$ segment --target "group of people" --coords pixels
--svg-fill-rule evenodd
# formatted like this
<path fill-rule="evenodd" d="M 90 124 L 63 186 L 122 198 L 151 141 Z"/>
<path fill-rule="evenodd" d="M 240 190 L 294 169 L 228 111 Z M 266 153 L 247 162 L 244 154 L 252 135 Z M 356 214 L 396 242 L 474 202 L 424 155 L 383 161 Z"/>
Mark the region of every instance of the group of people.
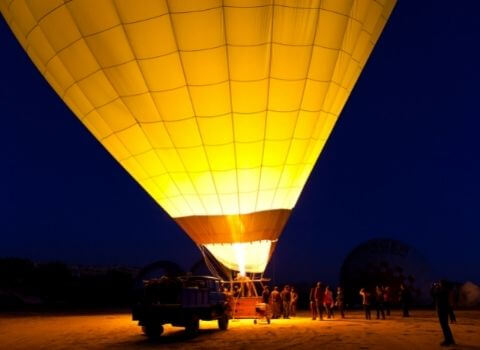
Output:
<path fill-rule="evenodd" d="M 340 312 L 341 318 L 345 318 L 345 312 L 344 293 L 342 287 L 338 287 L 335 298 L 334 300 L 332 289 L 328 286 L 324 286 L 321 282 L 317 282 L 315 286 L 311 288 L 309 297 L 310 301 L 310 305 L 312 320 L 320 319 L 318 320 L 323 320 L 324 313 L 328 319 L 334 318 L 334 307 L 337 307 L 338 311 Z"/>
<path fill-rule="evenodd" d="M 376 318 L 385 320 L 386 316 L 390 316 L 390 311 L 392 303 L 397 300 L 401 302 L 403 317 L 410 317 L 409 311 L 411 302 L 411 295 L 409 289 L 402 284 L 399 292 L 398 299 L 395 298 L 390 287 L 377 285 L 374 289 L 361 288 L 359 294 L 362 299 L 362 303 L 365 313 L 365 319 L 371 320 L 371 310 L 373 305 L 376 310 Z M 341 318 L 345 318 L 345 299 L 343 287 L 337 287 L 335 298 L 329 286 L 324 286 L 321 282 L 317 282 L 317 284 L 310 289 L 310 307 L 313 321 L 318 318 L 322 321 L 325 314 L 327 318 L 334 318 L 333 310 L 336 307 L 340 314 Z"/>
<path fill-rule="evenodd" d="M 361 288 L 359 293 L 362 298 L 362 303 L 365 313 L 365 318 L 370 321 L 371 317 L 371 311 L 372 305 L 376 308 L 376 318 L 385 320 L 385 316 L 390 316 L 390 308 L 393 301 L 393 297 L 391 289 L 389 286 L 381 286 L 377 285 L 373 292 L 366 288 Z M 410 306 L 412 298 L 409 289 L 401 283 L 398 298 L 402 308 L 402 317 L 410 317 Z"/>
<path fill-rule="evenodd" d="M 330 287 L 318 281 L 310 290 L 309 300 L 312 320 L 323 320 L 324 316 L 329 319 L 334 319 L 334 310 L 337 309 L 341 318 L 345 318 L 345 312 L 346 308 L 344 291 L 342 287 L 337 287 L 335 295 Z M 268 286 L 263 286 L 262 297 L 263 302 L 270 305 L 272 310 L 272 318 L 288 318 L 296 315 L 297 306 L 299 295 L 295 288 L 286 284 L 281 291 L 278 287 L 274 287 L 271 292 Z M 362 298 L 362 304 L 365 311 L 365 318 L 370 321 L 372 306 L 375 306 L 377 313 L 377 319 L 384 319 L 390 315 L 390 309 L 394 298 L 390 286 L 377 286 L 372 292 L 368 288 L 363 288 L 358 292 Z M 411 298 L 409 290 L 403 284 L 400 287 L 399 299 L 401 303 L 404 317 L 410 317 L 409 310 Z"/>
<path fill-rule="evenodd" d="M 376 308 L 376 319 L 385 320 L 390 313 L 392 303 L 400 302 L 403 317 L 410 317 L 410 306 L 412 302 L 412 296 L 409 288 L 401 283 L 398 293 L 393 293 L 391 287 L 378 285 L 373 289 L 363 288 L 359 290 L 366 319 L 370 321 L 372 307 Z M 346 307 L 343 287 L 337 287 L 335 296 L 330 287 L 318 281 L 310 290 L 309 300 L 312 320 L 323 320 L 324 316 L 329 319 L 334 319 L 334 309 L 336 308 L 340 314 L 341 318 L 345 318 L 345 311 Z M 453 336 L 448 323 L 449 319 L 451 323 L 457 323 L 454 312 L 455 292 L 452 287 L 447 281 L 440 281 L 432 286 L 432 294 L 436 307 L 440 324 L 445 338 L 441 345 L 450 345 L 455 344 Z M 286 319 L 296 315 L 297 305 L 299 297 L 298 290 L 286 284 L 281 291 L 276 285 L 271 292 L 266 284 L 261 295 L 263 303 L 270 305 L 272 312 L 272 318 L 278 318 L 282 317 Z M 241 280 L 241 288 L 233 287 L 233 297 L 255 295 L 253 283 L 249 280 Z"/>
<path fill-rule="evenodd" d="M 287 319 L 291 316 L 296 316 L 297 304 L 299 295 L 295 288 L 288 285 L 285 285 L 281 292 L 276 285 L 271 292 L 268 286 L 263 286 L 262 297 L 262 301 L 267 304 L 271 305 L 272 311 L 272 319 L 280 318 L 283 314 L 283 318 Z"/>
<path fill-rule="evenodd" d="M 385 315 L 390 316 L 390 307 L 392 300 L 392 295 L 390 287 L 386 285 L 386 287 L 377 285 L 375 289 L 374 294 L 365 288 L 361 288 L 359 293 L 362 298 L 362 304 L 365 311 L 365 318 L 370 321 L 371 317 L 371 310 L 372 304 L 374 304 L 377 312 L 376 318 L 385 320 Z M 408 318 L 408 306 L 404 311 L 404 316 Z"/>

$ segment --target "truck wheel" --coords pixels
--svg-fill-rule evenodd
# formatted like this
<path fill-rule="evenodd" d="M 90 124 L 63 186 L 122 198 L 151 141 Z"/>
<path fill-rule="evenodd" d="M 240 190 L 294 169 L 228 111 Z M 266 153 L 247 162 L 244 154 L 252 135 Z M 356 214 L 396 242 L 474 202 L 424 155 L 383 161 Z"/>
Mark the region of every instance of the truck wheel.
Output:
<path fill-rule="evenodd" d="M 223 331 L 228 329 L 229 321 L 229 320 L 227 315 L 223 315 L 219 318 L 218 319 L 218 326 L 220 330 L 224 330 Z"/>
<path fill-rule="evenodd" d="M 196 315 L 192 315 L 185 327 L 185 331 L 189 336 L 193 336 L 197 334 L 199 330 L 199 317 Z"/>
<path fill-rule="evenodd" d="M 158 323 L 150 322 L 143 325 L 142 328 L 143 333 L 150 339 L 156 339 L 160 337 L 164 330 L 163 326 Z"/>

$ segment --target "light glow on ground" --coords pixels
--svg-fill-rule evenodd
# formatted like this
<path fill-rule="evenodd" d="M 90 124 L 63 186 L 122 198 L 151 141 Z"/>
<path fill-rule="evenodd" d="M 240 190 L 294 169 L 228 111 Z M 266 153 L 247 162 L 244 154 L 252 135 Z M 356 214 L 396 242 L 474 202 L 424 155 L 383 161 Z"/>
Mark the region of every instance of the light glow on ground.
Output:
<path fill-rule="evenodd" d="M 439 349 L 438 345 L 442 339 L 441 331 L 434 311 L 413 311 L 414 318 L 406 319 L 400 318 L 400 312 L 395 309 L 393 318 L 385 321 L 377 320 L 365 321 L 361 312 L 348 313 L 346 320 L 312 321 L 305 312 L 299 317 L 288 320 L 273 320 L 271 325 L 262 324 L 254 325 L 252 320 L 242 320 L 230 322 L 229 331 L 219 331 L 216 322 L 201 322 L 201 331 L 195 339 L 185 339 L 182 328 L 165 325 L 165 334 L 158 343 L 149 343 L 128 313 L 73 316 L 58 315 L 48 316 L 0 316 L 0 349 L 16 350 L 47 349 L 51 350 L 70 349 L 165 349 L 246 349 L 250 350 L 261 349 L 336 349 L 386 349 L 390 350 Z M 458 324 L 451 327 L 458 344 L 454 349 L 480 349 L 480 311 L 463 311 L 457 313 Z"/>

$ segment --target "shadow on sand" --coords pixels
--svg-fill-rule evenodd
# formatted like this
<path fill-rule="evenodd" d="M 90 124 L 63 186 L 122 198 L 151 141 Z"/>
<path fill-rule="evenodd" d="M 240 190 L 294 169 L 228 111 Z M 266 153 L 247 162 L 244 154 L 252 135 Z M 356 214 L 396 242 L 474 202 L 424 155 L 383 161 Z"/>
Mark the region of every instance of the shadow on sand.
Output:
<path fill-rule="evenodd" d="M 189 336 L 182 330 L 171 332 L 164 334 L 157 339 L 152 340 L 141 334 L 132 338 L 128 340 L 113 344 L 111 344 L 110 348 L 128 348 L 149 349 L 168 344 L 183 344 L 187 347 L 189 343 L 194 343 L 201 342 L 205 338 L 210 336 L 216 334 L 223 332 L 223 331 L 216 329 L 200 329 L 195 336 Z"/>

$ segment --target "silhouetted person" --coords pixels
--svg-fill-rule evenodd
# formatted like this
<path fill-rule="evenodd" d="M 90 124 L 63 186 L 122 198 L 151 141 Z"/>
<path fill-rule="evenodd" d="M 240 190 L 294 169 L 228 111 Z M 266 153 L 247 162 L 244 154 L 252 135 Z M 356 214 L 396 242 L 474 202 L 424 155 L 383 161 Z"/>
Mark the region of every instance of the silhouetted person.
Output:
<path fill-rule="evenodd" d="M 410 316 L 409 311 L 411 300 L 411 295 L 409 289 L 404 284 L 400 284 L 400 300 L 402 308 L 403 313 L 402 317 L 408 317 Z"/>
<path fill-rule="evenodd" d="M 288 319 L 290 315 L 290 311 L 291 295 L 290 287 L 287 284 L 283 289 L 281 293 L 282 304 L 283 308 L 283 317 L 284 319 Z"/>
<path fill-rule="evenodd" d="M 298 301 L 298 297 L 299 297 L 298 293 L 294 287 L 292 287 L 291 290 L 291 298 L 290 311 L 290 315 L 292 316 L 296 316 L 297 305 Z"/>
<path fill-rule="evenodd" d="M 381 315 L 383 320 L 385 320 L 384 301 L 384 293 L 381 287 L 380 286 L 376 286 L 375 297 L 376 315 L 376 319 L 380 319 L 380 315 Z"/>
<path fill-rule="evenodd" d="M 456 322 L 456 317 L 454 311 L 454 310 L 456 306 L 456 295 L 457 297 L 456 291 L 454 286 L 451 286 L 450 290 L 449 288 L 449 313 L 450 323 L 455 324 Z"/>
<path fill-rule="evenodd" d="M 337 287 L 337 291 L 335 304 L 339 311 L 341 315 L 341 318 L 345 318 L 345 312 L 344 295 L 343 288 L 341 287 Z"/>
<path fill-rule="evenodd" d="M 234 285 L 233 289 L 233 293 L 232 294 L 234 298 L 239 298 L 240 296 L 240 287 L 239 289 L 238 285 Z"/>
<path fill-rule="evenodd" d="M 371 294 L 364 288 L 362 288 L 359 293 L 362 297 L 362 303 L 365 313 L 365 318 L 368 320 L 372 319 L 371 318 Z"/>
<path fill-rule="evenodd" d="M 240 283 L 240 296 L 243 297 L 251 297 L 255 295 L 256 293 L 254 290 L 255 288 L 253 283 L 248 275 L 245 275 L 238 273 L 235 279 L 237 281 Z"/>
<path fill-rule="evenodd" d="M 240 273 L 237 273 L 234 279 L 234 280 L 238 282 L 238 297 L 244 297 L 246 296 L 246 292 L 244 280 L 246 276 Z"/>
<path fill-rule="evenodd" d="M 334 304 L 333 296 L 332 291 L 331 291 L 329 286 L 327 286 L 325 290 L 324 296 L 323 305 L 327 314 L 327 318 L 334 318 L 333 308 Z"/>
<path fill-rule="evenodd" d="M 315 294 L 316 286 L 314 285 L 310 290 L 309 298 L 310 304 L 311 313 L 312 317 L 312 320 L 316 320 L 317 314 L 317 312 L 315 300 Z"/>
<path fill-rule="evenodd" d="M 314 295 L 316 311 L 319 317 L 319 320 L 323 320 L 323 302 L 325 290 L 321 282 L 317 282 L 317 284 L 315 288 Z"/>
<path fill-rule="evenodd" d="M 263 288 L 262 295 L 262 302 L 266 304 L 269 304 L 270 296 L 270 291 L 268 286 L 264 286 Z"/>
<path fill-rule="evenodd" d="M 392 301 L 392 297 L 391 290 L 390 286 L 386 286 L 383 288 L 384 296 L 384 305 L 387 317 L 388 316 L 390 316 L 390 310 Z"/>
<path fill-rule="evenodd" d="M 272 318 L 274 318 L 275 319 L 280 317 L 281 311 L 281 306 L 282 300 L 280 294 L 279 290 L 278 292 L 278 287 L 274 287 L 274 289 L 271 294 L 272 306 Z"/>
<path fill-rule="evenodd" d="M 449 316 L 450 309 L 449 300 L 449 295 L 450 289 L 446 281 L 441 281 L 432 286 L 432 296 L 434 299 L 440 325 L 442 329 L 444 336 L 444 341 L 440 344 L 443 346 L 449 346 L 455 344 L 453 336 L 449 326 L 448 320 Z"/>
<path fill-rule="evenodd" d="M 226 298 L 227 309 L 230 314 L 234 308 L 234 303 L 235 305 L 233 293 L 230 290 L 228 286 L 224 286 L 223 289 L 223 293 L 225 294 Z"/>

